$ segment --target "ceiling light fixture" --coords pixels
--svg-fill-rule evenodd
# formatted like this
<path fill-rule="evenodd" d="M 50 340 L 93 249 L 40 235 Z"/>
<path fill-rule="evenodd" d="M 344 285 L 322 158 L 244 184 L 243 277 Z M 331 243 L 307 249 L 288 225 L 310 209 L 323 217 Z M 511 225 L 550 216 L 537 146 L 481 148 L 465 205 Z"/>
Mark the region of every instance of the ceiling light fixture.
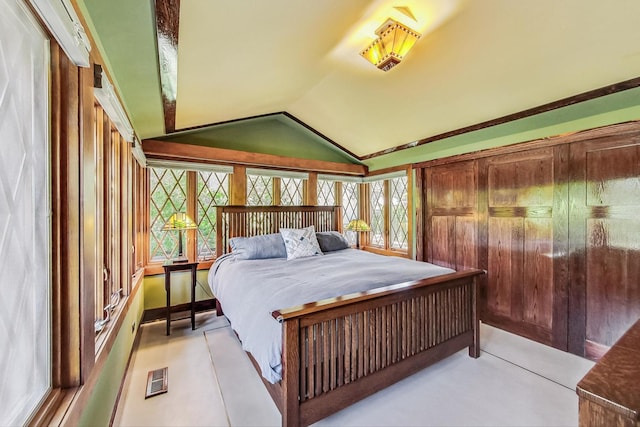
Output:
<path fill-rule="evenodd" d="M 375 32 L 378 37 L 371 44 L 371 45 L 361 52 L 362 56 L 378 68 L 384 71 L 388 71 L 396 65 L 399 64 L 421 35 L 415 31 L 390 18 L 386 22 L 379 27 Z"/>

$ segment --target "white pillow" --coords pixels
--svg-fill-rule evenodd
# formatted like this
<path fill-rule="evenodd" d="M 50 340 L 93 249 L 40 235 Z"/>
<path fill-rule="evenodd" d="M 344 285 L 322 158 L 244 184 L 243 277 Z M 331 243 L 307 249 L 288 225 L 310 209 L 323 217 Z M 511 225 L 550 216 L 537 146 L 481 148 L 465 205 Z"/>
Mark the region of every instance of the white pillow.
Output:
<path fill-rule="evenodd" d="M 317 240 L 314 226 L 310 226 L 302 229 L 297 229 L 281 228 L 280 232 L 284 241 L 288 260 L 317 255 L 323 255 Z"/>

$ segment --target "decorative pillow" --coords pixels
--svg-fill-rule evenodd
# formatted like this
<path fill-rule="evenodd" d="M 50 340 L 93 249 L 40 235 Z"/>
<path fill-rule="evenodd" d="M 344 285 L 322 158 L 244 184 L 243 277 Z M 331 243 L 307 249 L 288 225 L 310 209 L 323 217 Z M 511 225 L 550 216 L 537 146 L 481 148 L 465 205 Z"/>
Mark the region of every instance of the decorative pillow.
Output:
<path fill-rule="evenodd" d="M 319 246 L 316 236 L 314 226 L 301 229 L 295 229 L 281 228 L 280 231 L 286 248 L 287 260 L 317 255 L 323 255 L 322 251 Z"/>
<path fill-rule="evenodd" d="M 233 253 L 236 259 L 243 260 L 275 258 L 283 258 L 287 257 L 287 253 L 283 239 L 280 233 L 274 233 L 272 234 L 261 235 L 250 237 L 239 237 L 231 238 L 229 242 Z"/>
<path fill-rule="evenodd" d="M 316 237 L 318 241 L 320 249 L 324 252 L 328 252 L 346 249 L 350 247 L 350 245 L 345 236 L 340 233 L 336 231 L 329 231 L 327 232 L 316 232 Z"/>

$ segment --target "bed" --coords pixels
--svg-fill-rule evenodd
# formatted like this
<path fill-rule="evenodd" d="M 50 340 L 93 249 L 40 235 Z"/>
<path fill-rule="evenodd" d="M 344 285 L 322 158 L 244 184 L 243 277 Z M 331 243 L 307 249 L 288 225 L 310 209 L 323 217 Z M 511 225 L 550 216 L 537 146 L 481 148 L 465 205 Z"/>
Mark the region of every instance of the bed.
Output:
<path fill-rule="evenodd" d="M 209 281 L 216 296 L 218 314 L 225 313 L 281 413 L 283 426 L 309 425 L 466 347 L 471 357 L 479 357 L 479 339 L 476 280 L 482 270 L 467 270 L 459 272 L 395 257 L 381 257 L 354 249 L 340 249 L 320 256 L 289 260 L 285 258 L 237 260 L 228 247 L 235 237 L 269 236 L 278 233 L 281 228 L 300 229 L 313 225 L 319 234 L 339 230 L 340 206 L 271 206 L 265 207 L 225 206 L 217 208 L 216 216 L 218 259 L 210 270 Z M 360 264 L 374 274 L 368 280 L 364 274 L 334 276 L 337 271 L 361 271 Z M 397 276 L 387 277 L 380 266 L 393 262 Z M 302 291 L 284 296 L 284 289 L 294 289 L 298 281 Z M 279 284 L 275 285 L 266 278 L 270 275 L 278 277 Z M 269 326 L 264 329 L 253 329 L 256 325 Z M 279 359 L 276 363 L 271 360 L 275 353 Z M 281 286 L 282 292 L 268 286 Z M 275 345 L 271 335 L 278 336 Z M 318 288 L 312 291 L 311 282 Z M 262 340 L 268 342 L 264 350 Z"/>

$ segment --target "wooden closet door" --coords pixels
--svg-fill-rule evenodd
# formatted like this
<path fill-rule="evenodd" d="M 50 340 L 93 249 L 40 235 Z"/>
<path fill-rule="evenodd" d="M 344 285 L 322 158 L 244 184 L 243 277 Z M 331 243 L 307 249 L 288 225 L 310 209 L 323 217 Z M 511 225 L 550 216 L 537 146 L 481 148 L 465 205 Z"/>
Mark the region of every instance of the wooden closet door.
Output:
<path fill-rule="evenodd" d="M 571 296 L 570 351 L 597 360 L 640 316 L 640 132 L 636 131 L 573 144 L 570 151 L 571 161 L 570 212 Z"/>
<path fill-rule="evenodd" d="M 473 161 L 466 161 L 427 168 L 425 176 L 426 180 L 425 190 L 426 212 L 424 248 L 426 248 L 426 260 L 431 263 L 459 270 L 467 268 L 478 268 L 477 193 L 477 163 Z"/>
<path fill-rule="evenodd" d="M 567 350 L 567 191 L 566 187 L 567 169 L 567 146 L 557 146 L 489 157 L 480 161 L 481 209 L 486 220 L 481 223 L 481 231 L 483 246 L 481 253 L 481 265 L 488 271 L 484 300 L 482 321 L 555 347 Z"/>

